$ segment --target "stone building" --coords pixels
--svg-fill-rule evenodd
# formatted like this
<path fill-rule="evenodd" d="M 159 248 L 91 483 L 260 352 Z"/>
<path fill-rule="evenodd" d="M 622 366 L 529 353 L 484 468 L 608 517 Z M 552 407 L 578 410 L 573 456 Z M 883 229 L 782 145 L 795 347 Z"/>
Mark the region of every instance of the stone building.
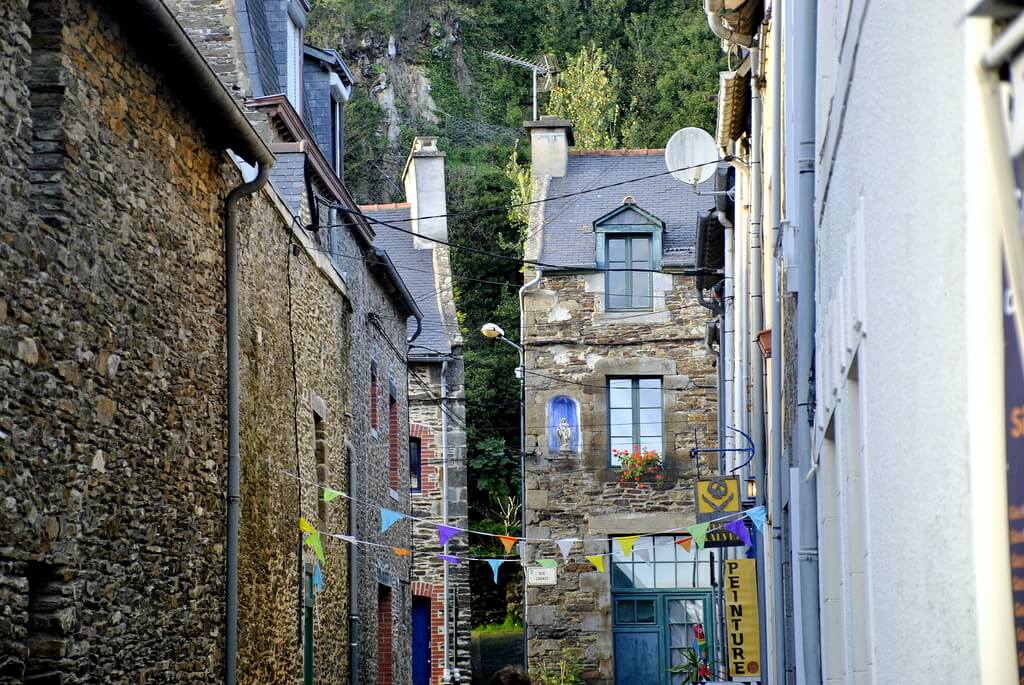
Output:
<path fill-rule="evenodd" d="M 335 582 L 317 596 L 313 623 L 297 613 L 311 554 L 300 557 L 296 513 L 316 506 L 316 491 L 295 484 L 317 478 L 318 465 L 345 472 L 343 414 L 347 410 L 351 308 L 346 284 L 273 188 L 262 183 L 275 159 L 162 2 L 49 1 L 0 3 L 5 22 L 3 124 L 8 144 L 0 177 L 4 190 L 4 238 L 0 243 L 0 378 L 3 515 L 0 519 L 1 676 L 6 680 L 203 682 L 225 678 L 225 643 L 232 630 L 225 603 L 229 543 L 226 493 L 240 496 L 238 650 L 239 680 L 276 683 L 303 669 L 300 628 L 305 620 L 320 648 L 323 677 L 344 677 L 347 665 L 347 620 L 346 557 L 328 546 L 323 575 Z M 234 205 L 237 227 L 240 418 L 241 492 L 231 492 L 228 451 L 233 451 L 226 391 L 231 375 L 225 348 L 225 247 L 227 205 Z M 225 199 L 253 173 L 252 162 L 262 169 L 238 202 Z M 334 422 L 316 428 L 312 410 Z"/>
<path fill-rule="evenodd" d="M 336 53 L 303 44 L 307 6 L 303 0 L 251 0 L 231 8 L 174 0 L 177 14 L 269 141 L 280 161 L 272 176 L 272 184 L 285 199 L 295 224 L 321 228 L 307 232 L 317 251 L 334 267 L 347 287 L 349 318 L 336 321 L 350 342 L 349 357 L 340 386 L 350 392 L 344 409 L 335 416 L 342 435 L 347 468 L 319 468 L 312 490 L 318 495 L 325 486 L 347 493 L 348 498 L 303 509 L 307 517 L 316 516 L 326 531 L 353 536 L 366 544 L 340 544 L 356 574 L 349 591 L 354 600 L 347 618 L 333 626 L 347 641 L 350 627 L 358 631 L 351 640 L 355 672 L 349 676 L 363 683 L 409 683 L 411 676 L 411 560 L 391 550 L 411 548 L 411 527 L 405 521 L 381 533 L 381 509 L 410 513 L 408 467 L 408 342 L 417 335 L 418 324 L 407 331 L 406 319 L 423 316 L 370 223 L 363 219 L 341 179 L 344 137 L 342 106 L 352 87 L 352 74 Z M 307 414 L 313 429 L 327 427 L 326 419 L 316 416 L 317 395 L 304 392 L 300 384 L 298 414 Z M 332 453 L 343 448 L 332 444 L 324 448 Z M 347 582 L 344 576 L 337 576 L 335 583 Z"/>
<path fill-rule="evenodd" d="M 698 469 L 689 452 L 694 446 L 712 446 L 717 440 L 716 373 L 704 349 L 706 311 L 697 304 L 692 279 L 683 272 L 692 267 L 698 213 L 713 203 L 666 175 L 626 182 L 666 172 L 663 150 L 570 151 L 573 141 L 571 122 L 545 117 L 526 125 L 531 136 L 533 200 L 547 200 L 532 206 L 525 257 L 540 265 L 528 268 L 523 306 L 525 358 L 527 564 L 532 565 L 540 558 L 559 559 L 556 584 L 527 588 L 528 647 L 531 670 L 554 666 L 568 652 L 583 665 L 587 683 L 669 683 L 666 667 L 678 663 L 694 622 L 710 621 L 713 612 L 706 551 L 686 551 L 673 533 L 693 523 L 693 481 Z M 654 450 L 664 464 L 661 481 L 620 484 L 621 450 L 631 451 Z M 615 536 L 639 536 L 631 556 L 623 556 Z M 554 541 L 576 539 L 564 564 Z M 606 574 L 585 559 L 584 555 L 606 555 Z M 590 191 L 596 187 L 621 182 L 613 188 Z"/>
<path fill-rule="evenodd" d="M 451 539 L 444 550 L 439 544 L 436 523 L 465 528 L 467 524 L 467 492 L 463 344 L 456 314 L 448 246 L 440 242 L 448 238 L 444 153 L 437 150 L 435 138 L 416 138 L 402 177 L 408 202 L 360 207 L 370 217 L 377 233 L 376 241 L 392 258 L 423 314 L 422 329 L 409 348 L 409 385 L 410 423 L 409 454 L 410 476 L 408 485 L 412 504 L 414 542 L 412 596 L 413 685 L 468 682 L 470 653 L 470 596 L 468 564 L 450 565 L 435 556 L 444 552 L 457 556 L 465 553 L 468 541 L 464 534 Z M 410 338 L 415 331 L 415 324 L 410 323 Z"/>

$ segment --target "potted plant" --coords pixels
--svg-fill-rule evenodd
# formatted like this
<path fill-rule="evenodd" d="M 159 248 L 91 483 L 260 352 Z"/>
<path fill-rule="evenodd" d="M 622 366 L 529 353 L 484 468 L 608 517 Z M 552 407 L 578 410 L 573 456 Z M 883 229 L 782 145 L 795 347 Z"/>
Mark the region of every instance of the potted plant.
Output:
<path fill-rule="evenodd" d="M 698 654 L 697 650 L 689 648 L 684 651 L 683 663 L 672 667 L 668 668 L 668 672 L 674 675 L 682 675 L 683 679 L 681 685 L 694 685 L 711 681 L 714 678 L 712 670 L 712 664 Z"/>
<path fill-rule="evenodd" d="M 657 451 L 648 449 L 640 450 L 612 450 L 613 455 L 619 459 L 620 465 L 619 483 L 637 483 L 641 487 L 647 487 L 647 483 L 652 483 L 660 487 L 664 482 L 664 466 L 661 458 Z"/>

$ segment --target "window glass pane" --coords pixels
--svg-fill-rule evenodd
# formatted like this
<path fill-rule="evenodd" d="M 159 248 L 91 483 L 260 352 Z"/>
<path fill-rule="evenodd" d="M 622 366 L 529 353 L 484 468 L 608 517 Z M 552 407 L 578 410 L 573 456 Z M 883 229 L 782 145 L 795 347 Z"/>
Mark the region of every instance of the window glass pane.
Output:
<path fill-rule="evenodd" d="M 710 587 L 711 583 L 710 563 L 701 561 L 697 566 L 697 579 L 695 587 Z"/>
<path fill-rule="evenodd" d="M 640 439 L 640 450 L 648 450 L 656 452 L 660 456 L 664 456 L 664 448 L 662 439 L 660 436 L 644 437 Z"/>
<path fill-rule="evenodd" d="M 676 550 L 677 558 L 681 561 L 689 561 L 694 559 L 694 551 L 697 550 L 696 546 L 691 543 L 689 552 L 684 548 L 682 546 L 676 545 Z M 690 536 L 676 536 L 675 539 L 677 541 L 686 539 Z"/>
<path fill-rule="evenodd" d="M 664 536 L 657 536 L 654 554 L 654 560 L 659 562 L 670 561 L 676 561 L 675 553 L 678 545 L 674 544 L 674 537 Z"/>
<path fill-rule="evenodd" d="M 642 409 L 639 411 L 640 431 L 640 435 L 661 436 L 662 413 L 660 408 L 653 408 L 651 409 Z"/>
<path fill-rule="evenodd" d="M 610 262 L 616 261 L 621 262 L 625 262 L 626 256 L 626 241 L 622 238 L 609 238 L 607 245 L 607 261 Z"/>
<path fill-rule="evenodd" d="M 640 238 L 634 237 L 631 241 L 631 250 L 632 266 L 635 268 L 649 268 L 650 254 L 650 240 L 647 238 Z"/>
<path fill-rule="evenodd" d="M 655 586 L 658 588 L 672 588 L 677 587 L 676 582 L 676 564 L 672 563 L 655 563 Z"/>
<path fill-rule="evenodd" d="M 613 408 L 628 408 L 632 406 L 632 395 L 629 379 L 614 379 L 609 381 L 609 406 Z"/>
<path fill-rule="evenodd" d="M 614 436 L 624 436 L 631 437 L 633 433 L 633 413 L 631 409 L 616 409 L 612 408 L 609 413 L 609 433 Z"/>
<path fill-rule="evenodd" d="M 651 306 L 651 274 L 644 272 L 630 272 L 629 274 L 632 281 L 632 287 L 631 298 L 633 307 L 644 308 Z"/>
<path fill-rule="evenodd" d="M 623 437 L 615 436 L 610 439 L 610 446 L 612 450 L 621 450 L 632 451 L 632 438 L 628 436 Z"/>
<path fill-rule="evenodd" d="M 661 408 L 661 383 L 660 379 L 640 379 L 639 383 L 639 406 L 643 408 Z"/>
<path fill-rule="evenodd" d="M 625 294 L 627 286 L 626 281 L 626 277 L 629 272 L 621 271 L 609 271 L 607 274 L 607 289 L 610 296 L 614 294 Z"/>
<path fill-rule="evenodd" d="M 616 621 L 619 623 L 634 623 L 636 620 L 635 600 L 617 600 L 616 605 Z"/>
<path fill-rule="evenodd" d="M 613 577 L 612 579 L 613 587 L 624 589 L 630 589 L 633 585 L 633 577 L 632 566 L 628 563 L 615 563 L 613 566 Z"/>
<path fill-rule="evenodd" d="M 655 600 L 637 600 L 635 603 L 636 619 L 636 623 L 655 623 Z"/>
<path fill-rule="evenodd" d="M 636 588 L 649 589 L 654 588 L 654 569 L 652 564 L 637 564 L 633 566 L 633 586 Z"/>

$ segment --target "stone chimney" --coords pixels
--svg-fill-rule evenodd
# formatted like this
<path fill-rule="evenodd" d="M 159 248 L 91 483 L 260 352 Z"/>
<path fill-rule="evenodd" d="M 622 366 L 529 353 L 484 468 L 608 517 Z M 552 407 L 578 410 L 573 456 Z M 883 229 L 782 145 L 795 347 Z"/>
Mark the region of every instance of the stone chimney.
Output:
<path fill-rule="evenodd" d="M 566 174 L 569 147 L 574 145 L 572 122 L 549 115 L 544 115 L 535 121 L 524 122 L 524 127 L 530 136 L 532 172 L 533 176 L 543 176 L 562 177 Z"/>
<path fill-rule="evenodd" d="M 432 249 L 437 243 L 418 237 L 424 236 L 438 240 L 447 241 L 447 221 L 444 216 L 447 212 L 445 177 L 445 153 L 438 150 L 436 137 L 422 137 L 414 138 L 411 151 L 402 175 L 407 200 L 410 205 L 411 229 L 415 233 L 414 244 L 415 249 Z M 440 217 L 423 219 L 418 217 Z"/>

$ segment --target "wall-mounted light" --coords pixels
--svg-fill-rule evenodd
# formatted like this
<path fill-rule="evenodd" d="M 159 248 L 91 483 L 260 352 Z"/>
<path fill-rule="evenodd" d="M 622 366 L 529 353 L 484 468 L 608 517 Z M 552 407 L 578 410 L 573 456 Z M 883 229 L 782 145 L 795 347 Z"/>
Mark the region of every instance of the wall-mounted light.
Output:
<path fill-rule="evenodd" d="M 746 482 L 746 496 L 748 500 L 756 500 L 757 496 L 757 483 L 755 479 L 748 479 Z"/>

